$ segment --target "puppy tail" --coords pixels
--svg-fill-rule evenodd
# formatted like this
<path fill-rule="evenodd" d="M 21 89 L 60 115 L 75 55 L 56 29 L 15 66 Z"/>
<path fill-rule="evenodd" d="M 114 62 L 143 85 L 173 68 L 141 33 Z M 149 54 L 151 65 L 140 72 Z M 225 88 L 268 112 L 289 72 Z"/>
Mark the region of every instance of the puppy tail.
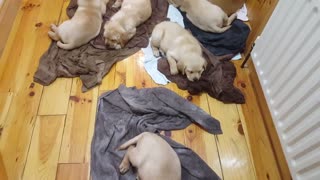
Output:
<path fill-rule="evenodd" d="M 144 134 L 145 133 L 142 133 L 129 140 L 120 146 L 117 150 L 124 150 L 128 148 L 128 147 L 132 145 L 137 144 L 137 142 L 141 139 Z"/>
<path fill-rule="evenodd" d="M 57 46 L 61 48 L 66 50 L 70 50 L 74 48 L 75 48 L 73 44 L 69 43 L 71 44 L 65 44 L 60 41 L 58 41 L 57 44 Z"/>
<path fill-rule="evenodd" d="M 231 29 L 231 25 L 223 27 L 222 28 L 217 26 L 214 27 L 215 32 L 218 33 L 222 33 L 229 29 L 230 27 Z"/>
<path fill-rule="evenodd" d="M 227 26 L 231 25 L 231 24 L 237 17 L 237 13 L 232 14 L 230 17 L 227 18 L 227 25 L 226 23 Z"/>

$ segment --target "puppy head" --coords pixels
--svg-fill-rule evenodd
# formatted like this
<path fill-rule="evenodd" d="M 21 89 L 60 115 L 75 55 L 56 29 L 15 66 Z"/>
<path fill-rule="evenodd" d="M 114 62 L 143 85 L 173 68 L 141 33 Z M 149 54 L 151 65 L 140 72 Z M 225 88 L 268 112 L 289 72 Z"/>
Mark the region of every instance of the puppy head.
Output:
<path fill-rule="evenodd" d="M 132 30 L 126 31 L 119 23 L 110 21 L 105 25 L 104 33 L 105 41 L 106 46 L 107 46 L 114 49 L 120 49 L 124 47 L 130 39 L 134 36 L 135 32 L 135 28 Z"/>
<path fill-rule="evenodd" d="M 189 81 L 195 81 L 199 80 L 202 74 L 206 67 L 207 63 L 205 59 L 201 57 L 198 57 L 198 58 L 186 61 L 184 61 L 184 70 L 182 72 L 184 75 L 185 73 Z"/>

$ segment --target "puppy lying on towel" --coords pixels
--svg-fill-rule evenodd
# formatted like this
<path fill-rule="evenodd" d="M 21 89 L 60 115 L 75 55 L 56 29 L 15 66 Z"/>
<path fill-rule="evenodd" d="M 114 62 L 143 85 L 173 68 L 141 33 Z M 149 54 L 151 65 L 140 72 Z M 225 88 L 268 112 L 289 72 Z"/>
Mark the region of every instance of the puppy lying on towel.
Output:
<path fill-rule="evenodd" d="M 160 23 L 156 25 L 152 33 L 151 38 L 151 47 L 153 51 L 154 56 L 158 57 L 160 55 L 160 51 L 165 53 L 169 63 L 170 67 L 170 71 L 171 75 L 176 75 L 180 71 L 183 75 L 186 74 L 188 79 L 191 81 L 199 80 L 203 71 L 205 70 L 207 64 L 206 60 L 202 56 L 202 50 L 200 45 L 198 41 L 186 30 L 176 23 L 166 21 Z"/>
<path fill-rule="evenodd" d="M 106 5 L 109 0 L 78 0 L 78 7 L 72 19 L 68 20 L 64 22 L 58 27 L 52 23 L 51 28 L 53 30 L 48 32 L 49 37 L 57 42 L 57 46 L 63 49 L 70 50 L 81 46 L 87 43 L 92 39 L 98 35 L 101 27 L 102 21 L 102 16 L 106 10 Z"/>
<path fill-rule="evenodd" d="M 170 3 L 177 7 L 180 7 L 181 11 L 185 11 L 187 14 L 187 18 L 196 26 L 200 29 L 209 32 L 217 33 L 221 33 L 227 30 L 231 27 L 231 23 L 236 19 L 236 13 L 232 14 L 229 18 L 228 16 L 219 6 L 215 5 L 207 0 L 168 0 L 169 2 Z"/>
<path fill-rule="evenodd" d="M 144 132 L 130 140 L 125 143 L 119 147 L 119 151 L 120 150 L 128 149 L 119 167 L 121 173 L 125 173 L 129 170 L 130 164 L 136 168 L 137 168 L 137 175 L 139 180 L 181 180 L 181 166 L 180 161 L 176 153 L 170 146 L 167 142 L 157 135 L 149 132 Z"/>
<path fill-rule="evenodd" d="M 109 47 L 115 49 L 119 49 L 123 48 L 126 44 L 136 33 L 136 27 L 143 23 L 150 17 L 152 13 L 152 9 L 150 0 L 117 0 L 112 7 L 117 8 L 122 7 L 117 13 L 113 15 L 109 21 L 105 24 L 104 29 L 105 44 Z"/>

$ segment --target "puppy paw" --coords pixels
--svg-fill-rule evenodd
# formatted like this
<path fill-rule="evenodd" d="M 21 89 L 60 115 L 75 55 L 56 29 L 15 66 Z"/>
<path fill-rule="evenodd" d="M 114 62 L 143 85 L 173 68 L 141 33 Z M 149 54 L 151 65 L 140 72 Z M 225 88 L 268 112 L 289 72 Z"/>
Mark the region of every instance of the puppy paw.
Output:
<path fill-rule="evenodd" d="M 115 3 L 112 5 L 113 6 L 111 7 L 116 9 L 120 7 L 122 5 L 119 3 Z"/>
<path fill-rule="evenodd" d="M 179 73 L 177 69 L 175 68 L 170 68 L 170 71 L 171 75 L 177 75 Z"/>
<path fill-rule="evenodd" d="M 153 50 L 153 54 L 155 57 L 159 57 L 160 55 L 160 51 L 158 50 Z"/>
<path fill-rule="evenodd" d="M 51 24 L 50 26 L 51 30 L 55 32 L 57 30 L 57 26 L 55 24 Z"/>
<path fill-rule="evenodd" d="M 129 170 L 130 164 L 128 161 L 122 161 L 119 167 L 120 173 L 123 174 L 124 174 Z"/>

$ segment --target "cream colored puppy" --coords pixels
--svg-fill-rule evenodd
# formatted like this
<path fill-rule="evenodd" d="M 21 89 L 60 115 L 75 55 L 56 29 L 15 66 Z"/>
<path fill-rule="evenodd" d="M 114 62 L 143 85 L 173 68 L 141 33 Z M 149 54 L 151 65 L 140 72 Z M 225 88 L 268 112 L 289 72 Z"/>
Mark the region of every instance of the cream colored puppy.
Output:
<path fill-rule="evenodd" d="M 151 40 L 151 46 L 153 53 L 156 57 L 160 55 L 160 51 L 165 53 L 170 66 L 170 73 L 173 75 L 178 74 L 179 70 L 184 76 L 185 73 L 190 81 L 199 80 L 203 71 L 205 70 L 207 64 L 206 60 L 202 56 L 202 50 L 200 45 L 198 41 L 186 30 L 179 25 L 173 22 L 166 21 L 160 23 L 156 25 L 152 33 Z"/>
<path fill-rule="evenodd" d="M 181 180 L 181 168 L 180 161 L 176 153 L 164 139 L 155 134 L 147 132 L 144 132 L 130 140 L 125 143 L 118 148 L 121 150 L 128 149 L 119 167 L 121 173 L 125 173 L 129 170 L 130 164 L 136 168 L 137 168 L 137 175 L 139 180 Z"/>
<path fill-rule="evenodd" d="M 52 31 L 48 32 L 49 37 L 57 42 L 58 47 L 68 50 L 76 48 L 82 45 L 87 43 L 99 34 L 102 22 L 102 16 L 106 10 L 106 5 L 109 0 L 78 0 L 78 7 L 73 17 L 69 20 L 65 21 L 57 27 L 56 25 L 52 24 L 51 27 Z"/>
<path fill-rule="evenodd" d="M 235 20 L 236 16 L 237 16 L 236 13 L 232 14 L 229 18 L 228 16 L 220 7 L 212 3 L 207 0 L 168 0 L 169 2 L 170 3 L 177 7 L 180 7 L 181 10 L 186 12 L 187 16 L 187 17 L 194 25 L 203 30 L 209 32 L 220 33 L 224 32 L 230 28 L 231 27 L 231 23 Z"/>
<path fill-rule="evenodd" d="M 123 48 L 126 44 L 136 33 L 136 27 L 144 22 L 151 16 L 152 10 L 151 4 L 150 0 L 117 0 L 112 7 L 117 8 L 121 7 L 121 9 L 115 14 L 111 17 L 109 21 L 105 24 L 104 29 L 105 44 L 110 48 L 119 49 Z"/>

